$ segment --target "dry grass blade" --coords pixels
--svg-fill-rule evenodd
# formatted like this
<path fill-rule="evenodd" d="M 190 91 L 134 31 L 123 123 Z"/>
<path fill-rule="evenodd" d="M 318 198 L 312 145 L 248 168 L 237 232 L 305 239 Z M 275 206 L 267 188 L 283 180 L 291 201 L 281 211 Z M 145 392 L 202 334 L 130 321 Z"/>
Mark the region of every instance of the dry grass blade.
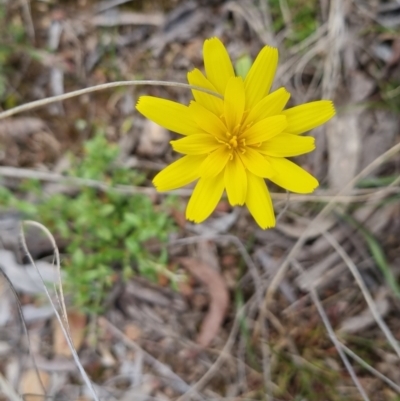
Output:
<path fill-rule="evenodd" d="M 400 359 L 400 347 L 397 341 L 386 324 L 383 320 L 376 306 L 374 301 L 363 280 L 356 266 L 350 257 L 344 249 L 330 233 L 327 232 L 323 234 L 325 237 L 335 250 L 341 257 L 348 267 L 355 279 L 362 292 L 363 295 L 369 307 L 376 322 L 399 357 Z"/>
<path fill-rule="evenodd" d="M 179 386 L 179 390 L 187 392 L 191 391 L 196 399 L 205 400 L 202 396 L 194 390 L 179 376 L 174 372 L 168 366 L 163 364 L 142 348 L 132 340 L 127 337 L 124 333 L 103 317 L 100 317 L 98 320 L 100 326 L 110 330 L 111 333 L 121 341 L 122 341 L 128 346 L 136 351 L 140 351 L 144 356 L 148 364 L 150 364 L 160 375 L 169 379 L 176 382 Z"/>
<path fill-rule="evenodd" d="M 400 151 L 400 143 L 399 143 L 381 155 L 366 167 L 355 177 L 335 196 L 327 204 L 311 222 L 298 240 L 288 254 L 270 283 L 265 298 L 263 308 L 264 308 L 271 302 L 276 291 L 281 281 L 284 277 L 291 261 L 304 244 L 309 232 L 321 223 L 322 219 L 326 217 L 333 209 L 337 202 L 337 198 L 354 186 L 359 180 L 365 177 L 390 158 Z"/>
<path fill-rule="evenodd" d="M 343 343 L 339 342 L 340 345 L 345 352 L 352 358 L 367 370 L 380 379 L 390 386 L 395 391 L 400 394 L 400 386 L 394 382 L 377 370 L 371 366 L 355 353 L 345 345 Z"/>
<path fill-rule="evenodd" d="M 100 401 L 94 389 L 94 387 L 83 367 L 79 359 L 79 357 L 73 344 L 71 337 L 68 332 L 68 327 L 64 326 L 66 317 L 65 304 L 61 303 L 64 316 L 61 317 L 57 309 L 47 288 L 39 269 L 37 267 L 30 253 L 26 243 L 24 234 L 22 226 L 21 228 L 20 237 L 22 246 L 25 253 L 33 267 L 35 268 L 42 282 L 45 293 L 52 307 L 65 337 L 68 345 L 70 349 L 74 360 L 81 374 L 83 380 L 87 386 L 89 391 L 91 395 L 95 401 Z M 39 223 L 30 221 L 26 221 L 25 223 L 33 225 L 40 228 L 45 232 L 46 236 L 50 236 L 51 241 L 54 247 L 55 241 L 53 237 L 46 227 L 45 227 Z M 57 251 L 55 251 L 56 259 L 58 254 L 57 264 L 59 262 L 59 257 L 58 248 L 56 247 Z M 60 264 L 56 267 L 60 268 Z M 62 291 L 62 287 L 60 290 Z"/>
<path fill-rule="evenodd" d="M 337 338 L 323 307 L 316 290 L 314 286 L 310 286 L 308 290 L 313 301 L 324 324 L 329 336 L 331 339 L 341 358 L 353 381 L 356 386 L 362 397 L 365 401 L 369 401 L 369 398 L 366 393 L 364 389 L 359 381 L 357 376 L 354 370 L 347 357 L 343 351 L 341 344 Z M 304 273 L 304 269 L 298 261 L 294 259 L 292 262 L 293 264 L 300 273 Z"/>
<path fill-rule="evenodd" d="M 221 95 L 213 91 L 208 90 L 204 88 L 182 83 L 165 81 L 147 80 L 135 80 L 131 81 L 118 81 L 94 86 L 70 92 L 60 95 L 49 97 L 42 99 L 18 106 L 4 112 L 0 113 L 0 120 L 17 114 L 23 112 L 35 109 L 40 107 L 86 94 L 112 88 L 127 86 L 159 86 L 178 87 L 193 90 L 197 90 L 221 98 Z"/>

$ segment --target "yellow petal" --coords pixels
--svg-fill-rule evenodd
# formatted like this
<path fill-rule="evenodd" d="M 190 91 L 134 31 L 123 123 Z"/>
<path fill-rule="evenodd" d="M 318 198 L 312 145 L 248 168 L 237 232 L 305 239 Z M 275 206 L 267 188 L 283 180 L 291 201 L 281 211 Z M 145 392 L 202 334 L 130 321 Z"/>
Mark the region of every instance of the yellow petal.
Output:
<path fill-rule="evenodd" d="M 216 97 L 200 91 L 192 90 L 193 95 L 197 103 L 198 103 L 213 113 L 218 116 L 222 115 L 223 111 L 223 100 Z M 189 84 L 211 90 L 217 92 L 216 88 L 212 85 L 210 81 L 206 78 L 200 70 L 196 69 L 188 73 L 187 77 Z"/>
<path fill-rule="evenodd" d="M 265 181 L 261 178 L 254 175 L 247 171 L 248 183 L 247 188 L 246 205 L 258 225 L 263 229 L 271 228 L 275 226 L 275 218 L 272 201 L 267 187 Z"/>
<path fill-rule="evenodd" d="M 226 166 L 227 161 L 229 160 L 230 156 L 229 150 L 225 146 L 221 146 L 216 150 L 207 156 L 207 157 L 202 164 L 200 168 L 200 177 L 214 177 L 220 173 L 222 169 Z"/>
<path fill-rule="evenodd" d="M 221 143 L 217 142 L 215 138 L 209 134 L 192 134 L 194 135 L 187 136 L 181 139 L 174 141 L 170 141 L 171 144 L 174 150 L 180 153 L 188 154 L 193 155 L 199 155 L 209 153 L 217 149 L 218 147 L 223 146 Z"/>
<path fill-rule="evenodd" d="M 267 95 L 271 87 L 275 74 L 278 62 L 278 49 L 266 46 L 260 51 L 257 57 L 245 79 L 246 103 L 246 109 L 249 109 L 253 107 L 263 98 Z"/>
<path fill-rule="evenodd" d="M 283 87 L 276 90 L 270 94 L 265 97 L 252 108 L 251 109 L 244 122 L 243 125 L 246 125 L 250 123 L 255 123 L 273 115 L 280 114 L 286 105 L 290 97 L 290 93 Z"/>
<path fill-rule="evenodd" d="M 285 110 L 282 113 L 288 118 L 288 125 L 286 131 L 293 134 L 301 134 L 323 124 L 336 114 L 333 102 L 326 100 L 322 100 L 320 101 L 310 102 Z"/>
<path fill-rule="evenodd" d="M 243 81 L 241 77 L 232 77 L 228 82 L 225 93 L 224 98 L 224 113 L 226 124 L 228 129 L 231 134 L 235 134 L 235 128 L 238 127 L 242 120 L 245 104 L 245 95 Z"/>
<path fill-rule="evenodd" d="M 280 157 L 292 157 L 304 154 L 310 152 L 315 149 L 315 138 L 308 136 L 300 136 L 286 133 L 282 133 L 267 141 L 262 144 L 256 149 L 260 152 L 264 154 L 269 156 Z M 186 138 L 191 138 L 191 136 Z"/>
<path fill-rule="evenodd" d="M 247 145 L 259 144 L 265 141 L 269 140 L 282 132 L 286 128 L 287 124 L 286 117 L 282 115 L 277 115 L 275 116 L 266 118 L 260 121 L 253 125 L 244 132 L 243 137 Z"/>
<path fill-rule="evenodd" d="M 200 178 L 196 185 L 192 195 L 187 206 L 186 213 L 186 218 L 197 223 L 204 221 L 214 210 L 222 196 L 224 188 L 224 175 L 222 171 L 220 174 L 212 178 Z"/>
<path fill-rule="evenodd" d="M 297 193 L 311 193 L 318 187 L 319 183 L 313 176 L 303 169 L 287 159 L 283 158 L 268 157 L 269 160 L 274 170 L 274 175 L 269 179 L 279 186 L 290 191 Z"/>
<path fill-rule="evenodd" d="M 192 119 L 187 106 L 165 99 L 149 96 L 143 96 L 139 98 L 136 106 L 137 110 L 149 119 L 162 126 L 170 130 L 183 135 L 187 135 L 200 132 L 193 119 Z"/>
<path fill-rule="evenodd" d="M 240 153 L 239 155 L 246 169 L 257 176 L 266 178 L 270 178 L 273 176 L 274 172 L 272 167 L 268 160 L 257 151 L 249 147 L 248 146 L 243 154 Z"/>
<path fill-rule="evenodd" d="M 204 42 L 203 52 L 205 69 L 207 78 L 215 87 L 220 94 L 224 95 L 229 78 L 234 76 L 234 70 L 228 53 L 222 42 L 217 38 L 211 38 Z"/>
<path fill-rule="evenodd" d="M 229 202 L 232 206 L 239 205 L 243 205 L 246 199 L 247 185 L 247 175 L 243 164 L 238 156 L 234 156 L 233 159 L 228 161 L 226 165 L 225 170 L 224 180 L 227 194 Z"/>
<path fill-rule="evenodd" d="M 186 185 L 199 178 L 200 174 L 199 173 L 200 167 L 205 157 L 203 156 L 195 156 L 189 155 L 181 158 L 171 164 L 158 173 L 153 180 L 153 183 L 158 191 L 169 191 Z"/>
<path fill-rule="evenodd" d="M 227 129 L 225 125 L 220 118 L 195 101 L 192 101 L 189 106 L 189 112 L 192 117 L 192 119 L 196 122 L 197 126 L 206 132 L 214 136 L 222 139 L 226 139 L 226 135 Z"/>

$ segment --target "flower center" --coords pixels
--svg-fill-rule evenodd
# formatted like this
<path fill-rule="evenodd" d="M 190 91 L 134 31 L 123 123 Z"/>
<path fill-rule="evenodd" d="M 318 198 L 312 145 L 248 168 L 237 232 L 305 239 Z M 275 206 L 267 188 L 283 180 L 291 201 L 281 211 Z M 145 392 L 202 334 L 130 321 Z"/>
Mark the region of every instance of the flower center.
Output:
<path fill-rule="evenodd" d="M 238 152 L 242 154 L 244 154 L 246 150 L 246 146 L 245 139 L 241 139 L 237 137 L 240 135 L 235 134 L 233 135 L 229 132 L 226 133 L 227 139 L 226 141 L 220 141 L 222 142 L 226 145 L 230 152 L 230 160 L 232 160 L 234 156 L 234 154 Z"/>
<path fill-rule="evenodd" d="M 244 138 L 241 138 L 243 133 L 251 124 L 244 126 L 240 122 L 231 130 L 227 130 L 225 134 L 227 139 L 220 139 L 216 138 L 218 142 L 225 145 L 228 149 L 230 154 L 230 161 L 234 158 L 235 153 L 239 153 L 244 154 L 246 151 L 246 143 Z M 221 115 L 220 118 L 225 124 L 225 119 L 223 115 Z"/>
<path fill-rule="evenodd" d="M 234 136 L 230 139 L 229 143 L 234 149 L 237 148 L 238 144 L 237 140 L 237 136 L 236 135 Z"/>

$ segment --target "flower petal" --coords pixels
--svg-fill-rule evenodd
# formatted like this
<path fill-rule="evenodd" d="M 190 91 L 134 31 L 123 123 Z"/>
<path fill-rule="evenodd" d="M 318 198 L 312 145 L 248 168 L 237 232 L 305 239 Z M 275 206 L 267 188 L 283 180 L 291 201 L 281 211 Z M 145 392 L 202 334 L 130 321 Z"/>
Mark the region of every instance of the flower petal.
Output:
<path fill-rule="evenodd" d="M 215 87 L 220 94 L 224 95 L 228 80 L 235 75 L 234 70 L 228 53 L 222 42 L 217 38 L 212 38 L 204 41 L 203 52 L 205 69 L 207 78 Z"/>
<path fill-rule="evenodd" d="M 249 172 L 247 172 L 247 181 L 248 183 L 247 188 L 246 205 L 258 225 L 263 229 L 271 228 L 275 226 L 275 218 L 272 201 L 264 179 L 256 176 Z"/>
<path fill-rule="evenodd" d="M 243 125 L 252 124 L 262 120 L 263 119 L 277 114 L 281 114 L 282 111 L 286 105 L 290 97 L 290 93 L 283 87 L 276 90 L 259 101 L 249 112 L 243 124 Z"/>
<path fill-rule="evenodd" d="M 314 177 L 302 168 L 287 159 L 283 158 L 268 157 L 269 160 L 274 170 L 275 174 L 269 179 L 279 186 L 290 191 L 297 193 L 311 193 L 318 187 L 319 183 Z"/>
<path fill-rule="evenodd" d="M 245 153 L 239 155 L 246 169 L 257 176 L 266 178 L 270 178 L 275 174 L 272 167 L 268 160 L 257 151 L 247 146 Z"/>
<path fill-rule="evenodd" d="M 188 203 L 186 211 L 186 217 L 187 219 L 196 223 L 200 223 L 210 216 L 221 198 L 224 188 L 224 175 L 222 171 L 220 174 L 212 178 L 200 178 L 194 189 L 193 193 Z"/>
<path fill-rule="evenodd" d="M 233 77 L 229 79 L 226 89 L 224 97 L 224 115 L 227 127 L 230 133 L 233 134 L 236 127 L 241 123 L 245 105 L 245 97 L 244 86 L 243 81 L 241 77 Z"/>
<path fill-rule="evenodd" d="M 192 90 L 193 95 L 197 103 L 201 105 L 213 113 L 218 116 L 222 115 L 223 111 L 223 100 L 216 97 L 200 91 Z M 211 90 L 217 92 L 216 88 L 212 85 L 210 81 L 206 78 L 200 70 L 195 69 L 187 74 L 187 77 L 189 84 Z"/>
<path fill-rule="evenodd" d="M 266 46 L 260 51 L 257 57 L 245 79 L 246 103 L 246 109 L 250 109 L 256 105 L 261 99 L 267 95 L 271 87 L 275 74 L 278 62 L 278 49 Z"/>
<path fill-rule="evenodd" d="M 181 158 L 171 164 L 158 173 L 153 180 L 153 183 L 158 191 L 169 191 L 186 185 L 199 178 L 200 174 L 199 173 L 200 167 L 205 157 L 203 156 L 195 156 L 189 155 Z"/>
<path fill-rule="evenodd" d="M 188 135 L 199 132 L 194 120 L 192 119 L 187 106 L 165 99 L 149 96 L 141 96 L 137 103 L 136 108 L 139 112 L 149 119 L 171 131 L 184 135 Z"/>
<path fill-rule="evenodd" d="M 315 149 L 315 138 L 308 136 L 300 136 L 286 133 L 282 133 L 267 141 L 260 145 L 257 149 L 259 152 L 269 156 L 280 157 L 292 157 L 304 154 L 310 152 Z M 194 137 L 192 136 L 186 138 Z M 181 139 L 183 140 L 187 138 Z"/>
<path fill-rule="evenodd" d="M 286 115 L 288 122 L 288 126 L 286 130 L 288 133 L 297 134 L 301 134 L 325 123 L 336 114 L 333 102 L 326 100 L 320 100 L 322 101 L 309 102 L 283 111 L 282 114 Z"/>
<path fill-rule="evenodd" d="M 208 134 L 192 134 L 194 135 L 187 136 L 181 139 L 170 142 L 174 150 L 180 153 L 195 155 L 199 155 L 209 153 L 215 150 L 222 145 L 218 142 L 216 140 L 212 135 Z"/>
<path fill-rule="evenodd" d="M 226 139 L 226 135 L 227 129 L 225 125 L 220 118 L 207 109 L 205 107 L 194 101 L 192 101 L 189 106 L 189 112 L 193 119 L 196 123 L 198 127 L 210 134 L 214 136 L 218 137 L 222 139 Z"/>
<path fill-rule="evenodd" d="M 259 144 L 270 139 L 279 134 L 286 128 L 287 124 L 286 117 L 282 115 L 278 115 L 269 117 L 262 120 L 253 125 L 244 132 L 243 137 L 247 145 Z"/>
<path fill-rule="evenodd" d="M 247 175 L 241 159 L 235 155 L 232 160 L 228 161 L 225 168 L 224 180 L 227 194 L 229 202 L 232 206 L 239 205 L 243 205 L 246 199 L 247 185 Z"/>
<path fill-rule="evenodd" d="M 207 156 L 207 157 L 202 164 L 200 168 L 200 177 L 214 177 L 219 174 L 226 165 L 230 157 L 230 153 L 227 147 L 221 146 L 216 150 Z"/>

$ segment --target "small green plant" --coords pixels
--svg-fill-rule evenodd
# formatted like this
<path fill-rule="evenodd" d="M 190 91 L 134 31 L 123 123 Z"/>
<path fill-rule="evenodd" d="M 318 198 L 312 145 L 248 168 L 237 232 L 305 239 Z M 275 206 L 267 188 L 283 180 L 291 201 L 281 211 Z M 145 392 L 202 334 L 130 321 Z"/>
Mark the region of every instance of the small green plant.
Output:
<path fill-rule="evenodd" d="M 319 2 L 316 0 L 287 0 L 287 4 L 290 14 L 292 26 L 291 25 L 292 31 L 287 39 L 285 44 L 289 47 L 300 42 L 306 38 L 316 30 L 318 26 L 318 20 L 317 15 Z M 273 27 L 276 32 L 280 31 L 285 25 L 282 15 L 279 0 L 271 0 L 271 11 L 274 23 L 273 22 Z"/>
<path fill-rule="evenodd" d="M 24 49 L 25 55 L 30 52 L 31 48 L 26 34 L 24 25 L 19 15 L 11 10 L 12 7 L 8 7 L 3 1 L 0 5 L 0 88 L 0 103 L 4 102 L 7 107 L 12 107 L 15 102 L 14 96 L 11 96 L 15 89 L 9 87 L 9 78 L 12 74 L 13 71 L 18 70 L 15 65 L 18 61 L 22 49 Z"/>
<path fill-rule="evenodd" d="M 83 188 L 74 196 L 58 194 L 47 197 L 42 194 L 41 185 L 31 181 L 24 184 L 24 191 L 35 192 L 38 201 L 34 204 L 18 199 L 9 191 L 0 187 L 0 204 L 15 207 L 25 214 L 27 218 L 34 219 L 46 225 L 56 238 L 67 244 L 63 250 L 65 254 L 62 263 L 66 273 L 65 284 L 67 293 L 72 295 L 74 305 L 89 312 L 99 312 L 110 288 L 116 279 L 130 277 L 136 272 L 153 280 L 167 262 L 167 254 L 165 246 L 169 234 L 174 228 L 172 221 L 164 209 L 163 205 L 154 206 L 149 197 L 143 194 L 127 195 L 111 191 L 104 192 L 91 188 Z M 84 147 L 85 154 L 81 162 L 73 156 L 71 174 L 84 178 L 98 180 L 111 185 L 125 184 L 137 185 L 144 181 L 144 176 L 136 171 L 119 166 L 116 162 L 118 155 L 118 147 L 107 142 L 102 132 L 98 132 Z"/>

